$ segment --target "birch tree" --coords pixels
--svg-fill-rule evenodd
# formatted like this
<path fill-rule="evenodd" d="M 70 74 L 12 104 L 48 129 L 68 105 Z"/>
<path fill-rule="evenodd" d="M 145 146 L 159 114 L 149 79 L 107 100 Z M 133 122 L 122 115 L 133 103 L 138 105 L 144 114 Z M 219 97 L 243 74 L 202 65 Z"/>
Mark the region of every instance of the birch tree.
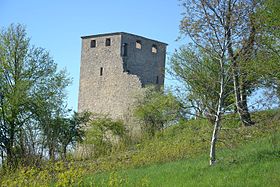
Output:
<path fill-rule="evenodd" d="M 276 74 L 272 75 L 271 68 L 264 68 L 261 70 L 251 67 L 258 66 L 265 60 L 259 57 L 264 54 L 271 57 L 280 41 L 274 37 L 278 35 L 279 20 L 277 16 L 272 16 L 280 5 L 274 0 L 259 1 L 255 0 L 181 0 L 184 9 L 183 18 L 180 25 L 181 37 L 187 36 L 191 39 L 191 43 L 197 50 L 200 54 L 196 53 L 195 61 L 203 63 L 199 56 L 206 56 L 213 63 L 219 63 L 219 71 L 215 80 L 219 82 L 220 89 L 213 87 L 212 88 L 220 91 L 216 98 L 216 107 L 213 113 L 215 113 L 213 134 L 211 143 L 210 160 L 211 166 L 215 161 L 215 143 L 217 139 L 218 131 L 221 125 L 221 117 L 227 106 L 224 100 L 228 97 L 227 84 L 232 81 L 235 100 L 235 105 L 241 121 L 245 126 L 254 125 L 248 107 L 248 97 L 253 91 L 259 87 L 260 81 L 265 82 L 271 82 L 268 77 L 274 78 Z M 180 59 L 183 55 L 179 55 L 179 60 L 184 60 L 188 70 L 191 59 Z M 213 77 L 210 77 L 206 82 L 209 84 Z M 198 78 L 198 83 L 203 83 L 202 79 Z M 277 65 L 274 60 L 270 62 L 275 66 Z M 256 65 L 257 60 L 260 64 Z M 195 70 L 192 68 L 187 71 Z M 211 93 L 215 93 L 214 89 Z M 272 81 L 273 85 L 276 82 Z M 205 95 L 210 94 L 205 92 Z"/>
<path fill-rule="evenodd" d="M 209 58 L 211 62 L 218 65 L 218 72 L 215 79 L 218 83 L 218 89 L 213 88 L 213 92 L 217 92 L 217 97 L 216 104 L 213 111 L 214 117 L 214 127 L 211 140 L 210 153 L 210 165 L 214 164 L 216 160 L 216 145 L 218 136 L 218 132 L 221 127 L 222 116 L 225 110 L 225 99 L 229 96 L 226 91 L 226 87 L 232 79 L 233 82 L 236 106 L 238 112 L 241 120 L 246 125 L 251 125 L 252 123 L 249 111 L 247 105 L 247 94 L 249 89 L 246 80 L 246 75 L 241 72 L 240 65 L 241 61 L 246 61 L 246 57 L 250 58 L 253 48 L 255 33 L 250 15 L 252 8 L 251 6 L 256 4 L 252 1 L 238 0 L 223 0 L 219 1 L 199 0 L 183 0 L 182 4 L 184 8 L 184 16 L 180 25 L 182 36 L 188 36 L 191 40 L 193 45 L 202 53 Z"/>
<path fill-rule="evenodd" d="M 220 66 L 216 58 L 213 58 L 206 53 L 198 48 L 193 47 L 189 46 L 183 46 L 174 53 L 170 61 L 171 63 L 171 70 L 169 73 L 181 82 L 180 89 L 176 90 L 178 96 L 183 104 L 184 108 L 188 109 L 186 114 L 191 117 L 195 115 L 195 118 L 206 118 L 213 125 L 215 121 L 216 109 L 219 98 L 220 76 Z M 225 95 L 224 104 L 228 113 L 234 111 L 233 93 L 231 92 L 233 85 L 230 79 L 229 75 L 227 75 L 227 81 L 225 85 Z M 228 63 L 224 68 L 229 69 Z"/>
<path fill-rule="evenodd" d="M 181 22 L 180 28 L 183 35 L 189 36 L 197 46 L 204 48 L 207 47 L 213 49 L 217 53 L 217 45 L 221 45 L 220 42 L 226 40 L 226 47 L 225 56 L 227 63 L 231 64 L 232 77 L 234 88 L 235 100 L 237 111 L 243 124 L 246 126 L 251 125 L 254 123 L 251 119 L 247 103 L 248 97 L 253 87 L 254 83 L 250 82 L 247 76 L 246 70 L 242 64 L 245 64 L 253 58 L 256 47 L 256 42 L 257 30 L 254 16 L 257 9 L 261 4 L 254 0 L 246 1 L 248 0 L 222 0 L 218 1 L 214 0 L 183 0 L 184 13 L 184 17 Z M 212 41 L 215 37 L 216 41 Z"/>
<path fill-rule="evenodd" d="M 221 48 L 216 51 L 220 53 L 215 53 L 207 54 L 208 48 L 204 48 L 198 47 L 202 50 L 199 51 L 200 57 L 197 52 L 186 51 L 186 49 L 182 49 L 174 55 L 171 61 L 172 62 L 171 66 L 173 69 L 175 76 L 182 78 L 184 83 L 186 83 L 187 91 L 200 101 L 206 110 L 208 118 L 213 125 L 213 131 L 211 140 L 210 157 L 210 165 L 214 164 L 216 160 L 216 145 L 218 137 L 218 132 L 221 127 L 222 120 L 223 114 L 228 104 L 227 100 L 230 94 L 226 89 L 230 84 L 230 79 L 229 68 L 226 59 L 225 55 L 227 43 L 225 39 L 221 44 Z M 183 55 L 187 53 L 187 54 L 191 53 L 192 58 L 188 55 Z M 220 39 L 216 37 L 217 41 Z"/>

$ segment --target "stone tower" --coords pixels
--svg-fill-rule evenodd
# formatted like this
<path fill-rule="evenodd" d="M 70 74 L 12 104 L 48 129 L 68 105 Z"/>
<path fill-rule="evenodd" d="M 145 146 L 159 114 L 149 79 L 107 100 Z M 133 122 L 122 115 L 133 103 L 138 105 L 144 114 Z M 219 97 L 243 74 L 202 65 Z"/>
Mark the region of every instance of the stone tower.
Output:
<path fill-rule="evenodd" d="M 82 46 L 80 72 L 80 81 L 79 92 L 78 111 L 81 112 L 87 110 L 96 113 L 107 114 L 114 119 L 118 118 L 123 119 L 125 115 L 135 101 L 135 97 L 137 93 L 141 92 L 143 87 L 150 84 L 162 86 L 164 83 L 166 48 L 167 44 L 132 34 L 121 32 L 113 33 L 85 36 L 82 37 Z"/>

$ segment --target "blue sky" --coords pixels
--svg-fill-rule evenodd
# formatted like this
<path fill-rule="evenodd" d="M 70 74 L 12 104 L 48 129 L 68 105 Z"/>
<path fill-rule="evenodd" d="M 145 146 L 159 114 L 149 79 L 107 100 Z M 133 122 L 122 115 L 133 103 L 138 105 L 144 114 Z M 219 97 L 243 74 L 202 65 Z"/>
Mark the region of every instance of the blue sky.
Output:
<path fill-rule="evenodd" d="M 127 32 L 132 33 L 161 41 L 169 44 L 166 52 L 170 54 L 184 42 L 182 40 L 180 43 L 175 41 L 179 35 L 179 23 L 182 17 L 181 15 L 182 9 L 179 5 L 179 1 L 175 0 L 0 0 L 0 28 L 9 26 L 12 23 L 20 23 L 26 26 L 28 35 L 31 39 L 31 43 L 38 47 L 42 47 L 48 50 L 60 69 L 66 68 L 73 80 L 73 84 L 67 89 L 68 93 L 68 106 L 77 111 L 80 60 L 81 46 L 81 37 L 79 36 L 112 32 Z M 171 84 L 166 80 L 167 84 Z"/>

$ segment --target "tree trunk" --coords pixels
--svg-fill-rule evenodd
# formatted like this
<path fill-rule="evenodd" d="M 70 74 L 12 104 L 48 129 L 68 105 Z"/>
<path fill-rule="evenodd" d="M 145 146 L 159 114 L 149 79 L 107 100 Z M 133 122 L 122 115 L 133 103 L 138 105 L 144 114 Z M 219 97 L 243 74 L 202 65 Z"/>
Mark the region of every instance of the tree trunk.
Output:
<path fill-rule="evenodd" d="M 53 161 L 55 160 L 55 152 L 54 145 L 51 143 L 49 147 L 49 159 Z"/>
<path fill-rule="evenodd" d="M 246 83 L 241 83 L 241 90 L 240 88 L 241 101 L 242 111 L 239 112 L 240 118 L 242 122 L 245 126 L 249 126 L 254 124 L 254 122 L 252 121 L 250 113 L 248 108 L 247 101 L 247 95 L 246 91 L 247 93 Z"/>
<path fill-rule="evenodd" d="M 240 84 L 239 77 L 238 66 L 236 61 L 234 61 L 233 64 L 233 78 L 235 97 L 237 111 L 239 115 L 241 121 L 245 126 L 249 126 L 253 124 L 255 123 L 251 120 L 251 118 L 247 104 L 247 96 L 246 89 L 244 85 L 242 85 L 242 90 Z"/>
<path fill-rule="evenodd" d="M 212 135 L 211 141 L 210 154 L 210 165 L 214 165 L 216 161 L 216 145 L 218 136 L 218 132 L 220 127 L 221 121 L 221 113 L 217 113 L 216 120 L 215 119 L 214 129 Z"/>
<path fill-rule="evenodd" d="M 230 58 L 232 62 L 233 74 L 234 92 L 235 96 L 236 108 L 240 118 L 241 122 L 246 126 L 248 126 L 254 124 L 251 119 L 247 104 L 247 87 L 245 82 L 244 81 L 246 78 L 243 71 L 240 70 L 240 66 L 237 62 L 237 59 L 239 54 L 234 54 L 233 48 L 232 45 L 232 35 L 231 30 L 232 32 L 230 25 L 231 25 L 232 13 L 231 1 L 228 1 L 228 10 L 226 18 L 226 27 L 225 25 L 227 41 L 228 43 L 227 48 Z M 248 42 L 248 47 L 247 45 L 245 49 L 245 54 L 252 51 L 249 51 L 249 49 L 254 49 L 252 48 L 254 37 L 255 31 L 254 26 L 250 32 L 250 36 Z M 241 76 L 243 77 L 243 81 L 240 81 Z M 244 61 L 249 60 L 247 59 L 243 59 Z"/>
<path fill-rule="evenodd" d="M 10 138 L 8 140 L 6 147 L 7 155 L 6 159 L 7 161 L 7 165 L 11 168 L 16 166 L 17 158 L 14 157 L 13 149 L 14 145 L 14 135 L 15 137 L 14 128 L 14 122 L 11 122 L 11 126 L 9 130 L 9 134 Z"/>
<path fill-rule="evenodd" d="M 63 150 L 62 157 L 63 160 L 66 160 L 67 148 L 67 146 L 63 146 Z"/>
<path fill-rule="evenodd" d="M 6 154 L 7 152 L 6 161 L 7 167 L 12 168 L 14 168 L 15 164 L 15 159 L 14 161 L 13 155 L 12 148 L 10 148 L 10 146 L 6 148 Z"/>
<path fill-rule="evenodd" d="M 245 126 L 249 126 L 254 124 L 254 123 L 251 119 L 251 115 L 250 115 L 247 103 L 247 91 L 249 90 L 250 86 L 249 82 L 248 84 L 248 79 L 246 71 L 242 70 L 243 71 L 239 72 L 241 78 L 240 81 L 240 100 L 241 106 L 238 112 L 239 112 L 240 118 L 242 122 Z M 252 58 L 254 51 L 254 45 L 256 33 L 255 22 L 254 18 L 250 17 L 250 24 L 251 26 L 250 33 L 249 37 L 244 46 L 241 55 L 242 59 L 244 63 L 248 63 Z"/>
<path fill-rule="evenodd" d="M 220 71 L 221 77 L 220 84 L 220 88 L 218 104 L 215 118 L 214 127 L 211 140 L 210 153 L 210 166 L 215 164 L 216 160 L 216 145 L 218 137 L 218 132 L 220 128 L 221 125 L 222 111 L 224 104 L 224 94 L 225 83 L 224 64 L 223 57 L 220 61 Z"/>
<path fill-rule="evenodd" d="M 4 153 L 2 149 L 1 151 L 1 163 L 2 167 L 4 163 Z"/>
<path fill-rule="evenodd" d="M 216 145 L 218 136 L 218 132 L 220 128 L 221 124 L 222 111 L 224 94 L 224 90 L 223 83 L 221 83 L 220 97 L 219 98 L 218 107 L 214 124 L 214 127 L 211 140 L 210 155 L 210 165 L 214 165 L 216 161 Z"/>
<path fill-rule="evenodd" d="M 24 137 L 24 133 L 21 131 L 23 131 L 22 128 L 19 132 L 19 139 L 20 153 L 19 154 L 21 155 L 18 155 L 22 158 L 20 159 L 24 159 L 27 154 L 25 153 L 27 153 L 25 143 Z"/>

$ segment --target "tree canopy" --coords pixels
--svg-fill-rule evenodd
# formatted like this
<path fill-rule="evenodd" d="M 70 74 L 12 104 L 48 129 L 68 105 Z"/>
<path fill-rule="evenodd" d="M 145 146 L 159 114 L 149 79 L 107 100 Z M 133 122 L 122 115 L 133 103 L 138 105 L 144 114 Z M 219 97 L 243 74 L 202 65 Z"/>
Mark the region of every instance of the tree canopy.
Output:
<path fill-rule="evenodd" d="M 72 129 L 76 117 L 74 116 L 69 122 L 61 119 L 66 118 L 69 112 L 66 105 L 66 93 L 65 88 L 72 82 L 65 70 L 58 70 L 57 65 L 45 49 L 31 45 L 25 27 L 19 24 L 17 25 L 12 24 L 7 28 L 1 30 L 0 37 L 0 130 L 0 148 L 5 154 L 4 160 L 11 165 L 16 165 L 18 161 L 23 160 L 29 156 L 38 156 L 42 158 L 44 150 L 49 150 L 49 156 L 53 158 L 55 155 L 55 150 L 61 141 L 57 138 L 62 138 L 65 133 L 61 133 L 62 125 L 64 130 Z M 68 139 L 68 144 L 74 139 Z"/>

